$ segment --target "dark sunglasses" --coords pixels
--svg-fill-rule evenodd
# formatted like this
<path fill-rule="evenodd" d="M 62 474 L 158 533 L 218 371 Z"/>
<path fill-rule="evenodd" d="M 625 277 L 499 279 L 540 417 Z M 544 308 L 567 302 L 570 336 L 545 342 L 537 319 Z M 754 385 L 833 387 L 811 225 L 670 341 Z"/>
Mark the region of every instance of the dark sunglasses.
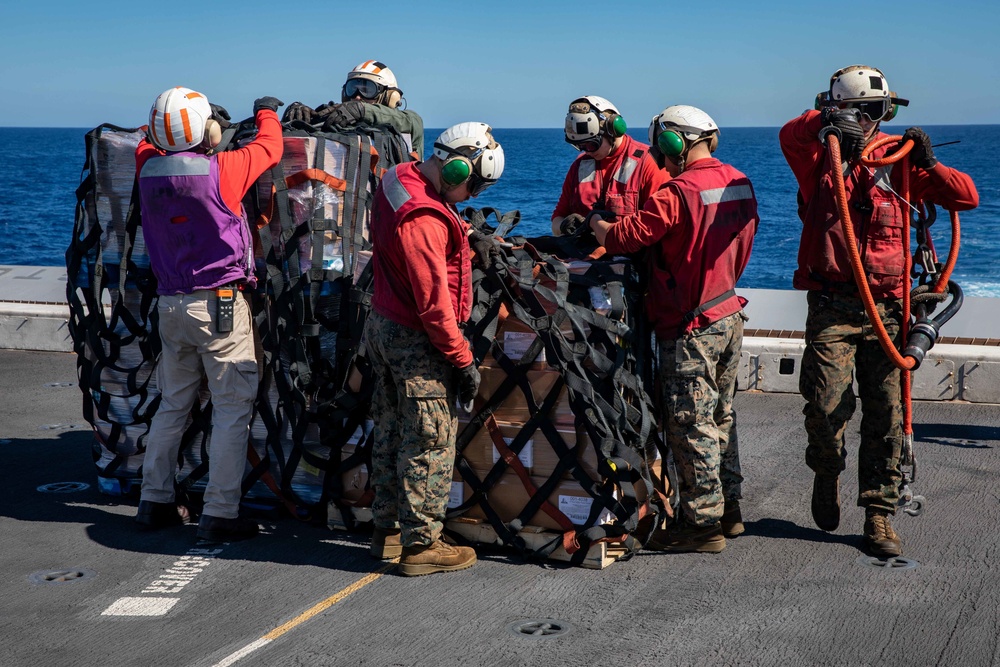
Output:
<path fill-rule="evenodd" d="M 371 80 L 360 78 L 354 78 L 347 81 L 344 85 L 344 97 L 351 98 L 358 95 L 364 99 L 373 99 L 378 96 L 381 91 L 382 86 Z"/>
<path fill-rule="evenodd" d="M 889 110 L 890 102 L 886 99 L 863 102 L 848 102 L 843 104 L 841 108 L 851 108 L 856 109 L 871 122 L 877 122 L 884 118 Z"/>

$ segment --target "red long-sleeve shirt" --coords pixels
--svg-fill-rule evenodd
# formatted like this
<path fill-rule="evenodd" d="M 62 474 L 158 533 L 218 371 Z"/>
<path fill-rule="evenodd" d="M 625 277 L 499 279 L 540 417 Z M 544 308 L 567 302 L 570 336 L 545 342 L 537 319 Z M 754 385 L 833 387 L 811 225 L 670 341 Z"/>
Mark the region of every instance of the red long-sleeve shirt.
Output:
<path fill-rule="evenodd" d="M 262 109 L 257 112 L 255 119 L 258 130 L 256 138 L 249 144 L 239 149 L 218 153 L 218 158 L 220 185 L 220 193 L 224 201 L 233 213 L 240 215 L 242 211 L 241 201 L 254 182 L 267 170 L 277 164 L 281 157 L 283 149 L 282 128 L 276 112 L 266 109 Z M 144 138 L 136 149 L 136 173 L 140 172 L 144 163 L 153 156 L 166 154 Z"/>

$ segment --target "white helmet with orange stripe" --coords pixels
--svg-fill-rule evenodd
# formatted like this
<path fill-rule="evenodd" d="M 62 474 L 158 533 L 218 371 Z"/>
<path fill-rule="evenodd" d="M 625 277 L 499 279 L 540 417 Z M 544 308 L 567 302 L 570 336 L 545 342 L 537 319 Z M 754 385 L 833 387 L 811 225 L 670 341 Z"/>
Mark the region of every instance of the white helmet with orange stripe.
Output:
<path fill-rule="evenodd" d="M 401 103 L 403 92 L 398 88 L 396 78 L 393 73 L 384 63 L 374 60 L 368 60 L 358 65 L 349 72 L 345 83 L 342 89 L 342 102 L 359 98 L 364 101 L 380 104 L 395 108 Z"/>
<path fill-rule="evenodd" d="M 189 150 L 203 143 L 212 111 L 207 98 L 200 93 L 184 87 L 175 87 L 161 93 L 156 99 L 150 111 L 149 122 L 149 136 L 154 145 L 163 150 L 171 152 Z"/>

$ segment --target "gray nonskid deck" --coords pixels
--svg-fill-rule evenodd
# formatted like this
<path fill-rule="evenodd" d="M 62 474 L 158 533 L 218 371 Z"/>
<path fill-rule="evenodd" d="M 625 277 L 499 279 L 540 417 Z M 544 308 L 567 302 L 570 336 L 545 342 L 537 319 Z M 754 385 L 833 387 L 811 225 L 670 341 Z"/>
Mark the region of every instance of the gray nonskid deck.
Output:
<path fill-rule="evenodd" d="M 999 663 L 1000 585 L 997 538 L 1000 413 L 996 406 L 953 403 L 917 403 L 915 418 L 920 469 L 915 491 L 928 497 L 924 515 L 896 517 L 906 556 L 920 563 L 915 569 L 886 571 L 859 566 L 862 511 L 854 505 L 857 420 L 850 426 L 848 474 L 843 477 L 844 520 L 830 535 L 813 527 L 808 508 L 811 475 L 804 464 L 800 397 L 746 392 L 736 398 L 744 466 L 747 531 L 719 555 L 669 555 L 647 552 L 599 571 L 525 563 L 506 551 L 480 549 L 480 563 L 465 572 L 408 579 L 390 573 L 377 578 L 232 665 L 452 665 L 673 664 L 696 665 L 990 665 Z M 163 616 L 110 616 L 103 613 L 123 599 L 152 597 L 142 592 L 196 546 L 193 525 L 145 535 L 133 529 L 134 503 L 98 494 L 90 455 L 91 433 L 80 415 L 81 395 L 75 384 L 75 358 L 70 354 L 0 351 L 0 388 L 5 396 L 0 447 L 6 470 L 0 498 L 0 529 L 3 539 L 0 615 L 5 618 L 0 665 L 215 665 L 381 567 L 367 556 L 367 539 L 280 517 L 262 518 L 267 534 L 251 541 L 228 545 L 183 587 L 174 606 Z M 548 618 L 566 622 L 570 632 L 554 638 L 513 636 L 507 628 L 516 621 Z M 31 583 L 33 572 L 80 568 L 94 577 L 62 584 Z M 90 482 L 88 490 L 59 494 L 38 493 L 40 484 L 70 481 Z"/>

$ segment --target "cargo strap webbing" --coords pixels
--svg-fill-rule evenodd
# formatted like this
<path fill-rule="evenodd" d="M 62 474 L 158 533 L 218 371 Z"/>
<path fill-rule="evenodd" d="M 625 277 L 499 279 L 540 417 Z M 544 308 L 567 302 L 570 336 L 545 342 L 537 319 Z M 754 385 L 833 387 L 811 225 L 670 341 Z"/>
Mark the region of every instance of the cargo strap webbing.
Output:
<path fill-rule="evenodd" d="M 243 202 L 248 211 L 261 217 L 253 235 L 258 258 L 259 293 L 252 294 L 254 320 L 263 341 L 264 371 L 254 413 L 255 435 L 251 437 L 250 470 L 244 481 L 244 493 L 260 479 L 296 516 L 305 517 L 305 501 L 292 487 L 292 480 L 306 463 L 322 472 L 322 494 L 339 494 L 341 471 L 370 461 L 370 434 L 352 455 L 340 461 L 343 446 L 367 415 L 372 377 L 364 359 L 354 359 L 370 303 L 371 275 L 358 267 L 358 251 L 369 248 L 367 229 L 371 198 L 379 178 L 391 165 L 409 158 L 404 138 L 389 128 L 366 128 L 334 134 L 285 125 L 284 137 L 315 137 L 319 150 L 308 168 L 285 179 L 279 166 L 271 176 L 274 189 L 251 188 Z M 134 151 L 144 132 L 104 124 L 86 135 L 87 158 L 81 176 L 74 234 L 67 251 L 70 328 L 77 356 L 84 415 L 94 427 L 97 442 L 94 454 L 101 476 L 138 478 L 137 462 L 160 397 L 152 381 L 160 342 L 157 334 L 156 285 L 141 239 L 139 200 L 134 180 Z M 204 396 L 192 409 L 193 422 L 182 436 L 180 490 L 190 489 L 207 475 L 211 406 Z M 326 220 L 318 208 L 302 226 L 294 224 L 289 188 L 320 187 L 344 197 L 344 219 Z M 218 152 L 239 148 L 257 134 L 252 117 L 226 128 Z M 344 171 L 335 176 L 324 169 L 324 142 L 336 142 L 349 147 Z M 343 239 L 343 271 L 324 266 L 323 244 L 330 232 Z M 357 365 L 365 378 L 361 393 L 349 392 L 343 384 L 350 367 Z M 334 352 L 320 347 L 320 335 L 337 334 Z M 304 440 L 318 432 L 319 447 L 304 447 Z M 130 191 L 120 185 L 127 176 Z"/>
<path fill-rule="evenodd" d="M 619 542 L 632 554 L 647 540 L 661 511 L 647 467 L 663 445 L 654 426 L 652 401 L 643 389 L 646 372 L 637 365 L 652 357 L 648 351 L 635 352 L 648 344 L 649 337 L 639 337 L 626 320 L 639 313 L 636 277 L 628 262 L 592 261 L 582 276 L 570 271 L 564 261 L 536 250 L 531 242 L 523 241 L 518 245 L 497 244 L 490 266 L 474 265 L 474 309 L 465 330 L 478 363 L 489 354 L 506 374 L 506 378 L 458 437 L 459 453 L 485 425 L 502 456 L 481 481 L 461 455 L 455 463 L 460 473 L 474 495 L 448 514 L 456 518 L 478 503 L 501 541 L 537 556 L 546 556 L 560 545 L 578 562 L 585 558 L 590 545 L 600 541 Z M 550 414 L 564 383 L 577 423 L 583 426 L 597 452 L 601 481 L 590 479 L 553 425 Z M 513 470 L 531 498 L 515 520 L 505 525 L 489 505 L 489 491 L 508 467 Z M 587 524 L 579 528 L 548 502 L 551 492 L 568 472 L 593 499 Z M 539 429 L 553 446 L 559 462 L 545 483 L 537 488 L 516 456 L 527 441 Z M 492 412 L 515 390 L 522 390 L 531 416 L 509 445 L 497 434 Z M 495 333 L 508 312 L 535 332 L 536 337 L 516 363 L 505 354 Z M 563 527 L 562 536 L 537 550 L 529 550 L 517 533 L 541 508 Z M 546 364 L 560 372 L 562 378 L 537 405 L 526 372 L 544 351 Z M 602 290 L 606 301 L 598 313 L 591 305 L 590 290 Z M 604 509 L 615 517 L 615 523 L 596 524 Z M 645 502 L 637 501 L 637 489 L 644 490 Z"/>

